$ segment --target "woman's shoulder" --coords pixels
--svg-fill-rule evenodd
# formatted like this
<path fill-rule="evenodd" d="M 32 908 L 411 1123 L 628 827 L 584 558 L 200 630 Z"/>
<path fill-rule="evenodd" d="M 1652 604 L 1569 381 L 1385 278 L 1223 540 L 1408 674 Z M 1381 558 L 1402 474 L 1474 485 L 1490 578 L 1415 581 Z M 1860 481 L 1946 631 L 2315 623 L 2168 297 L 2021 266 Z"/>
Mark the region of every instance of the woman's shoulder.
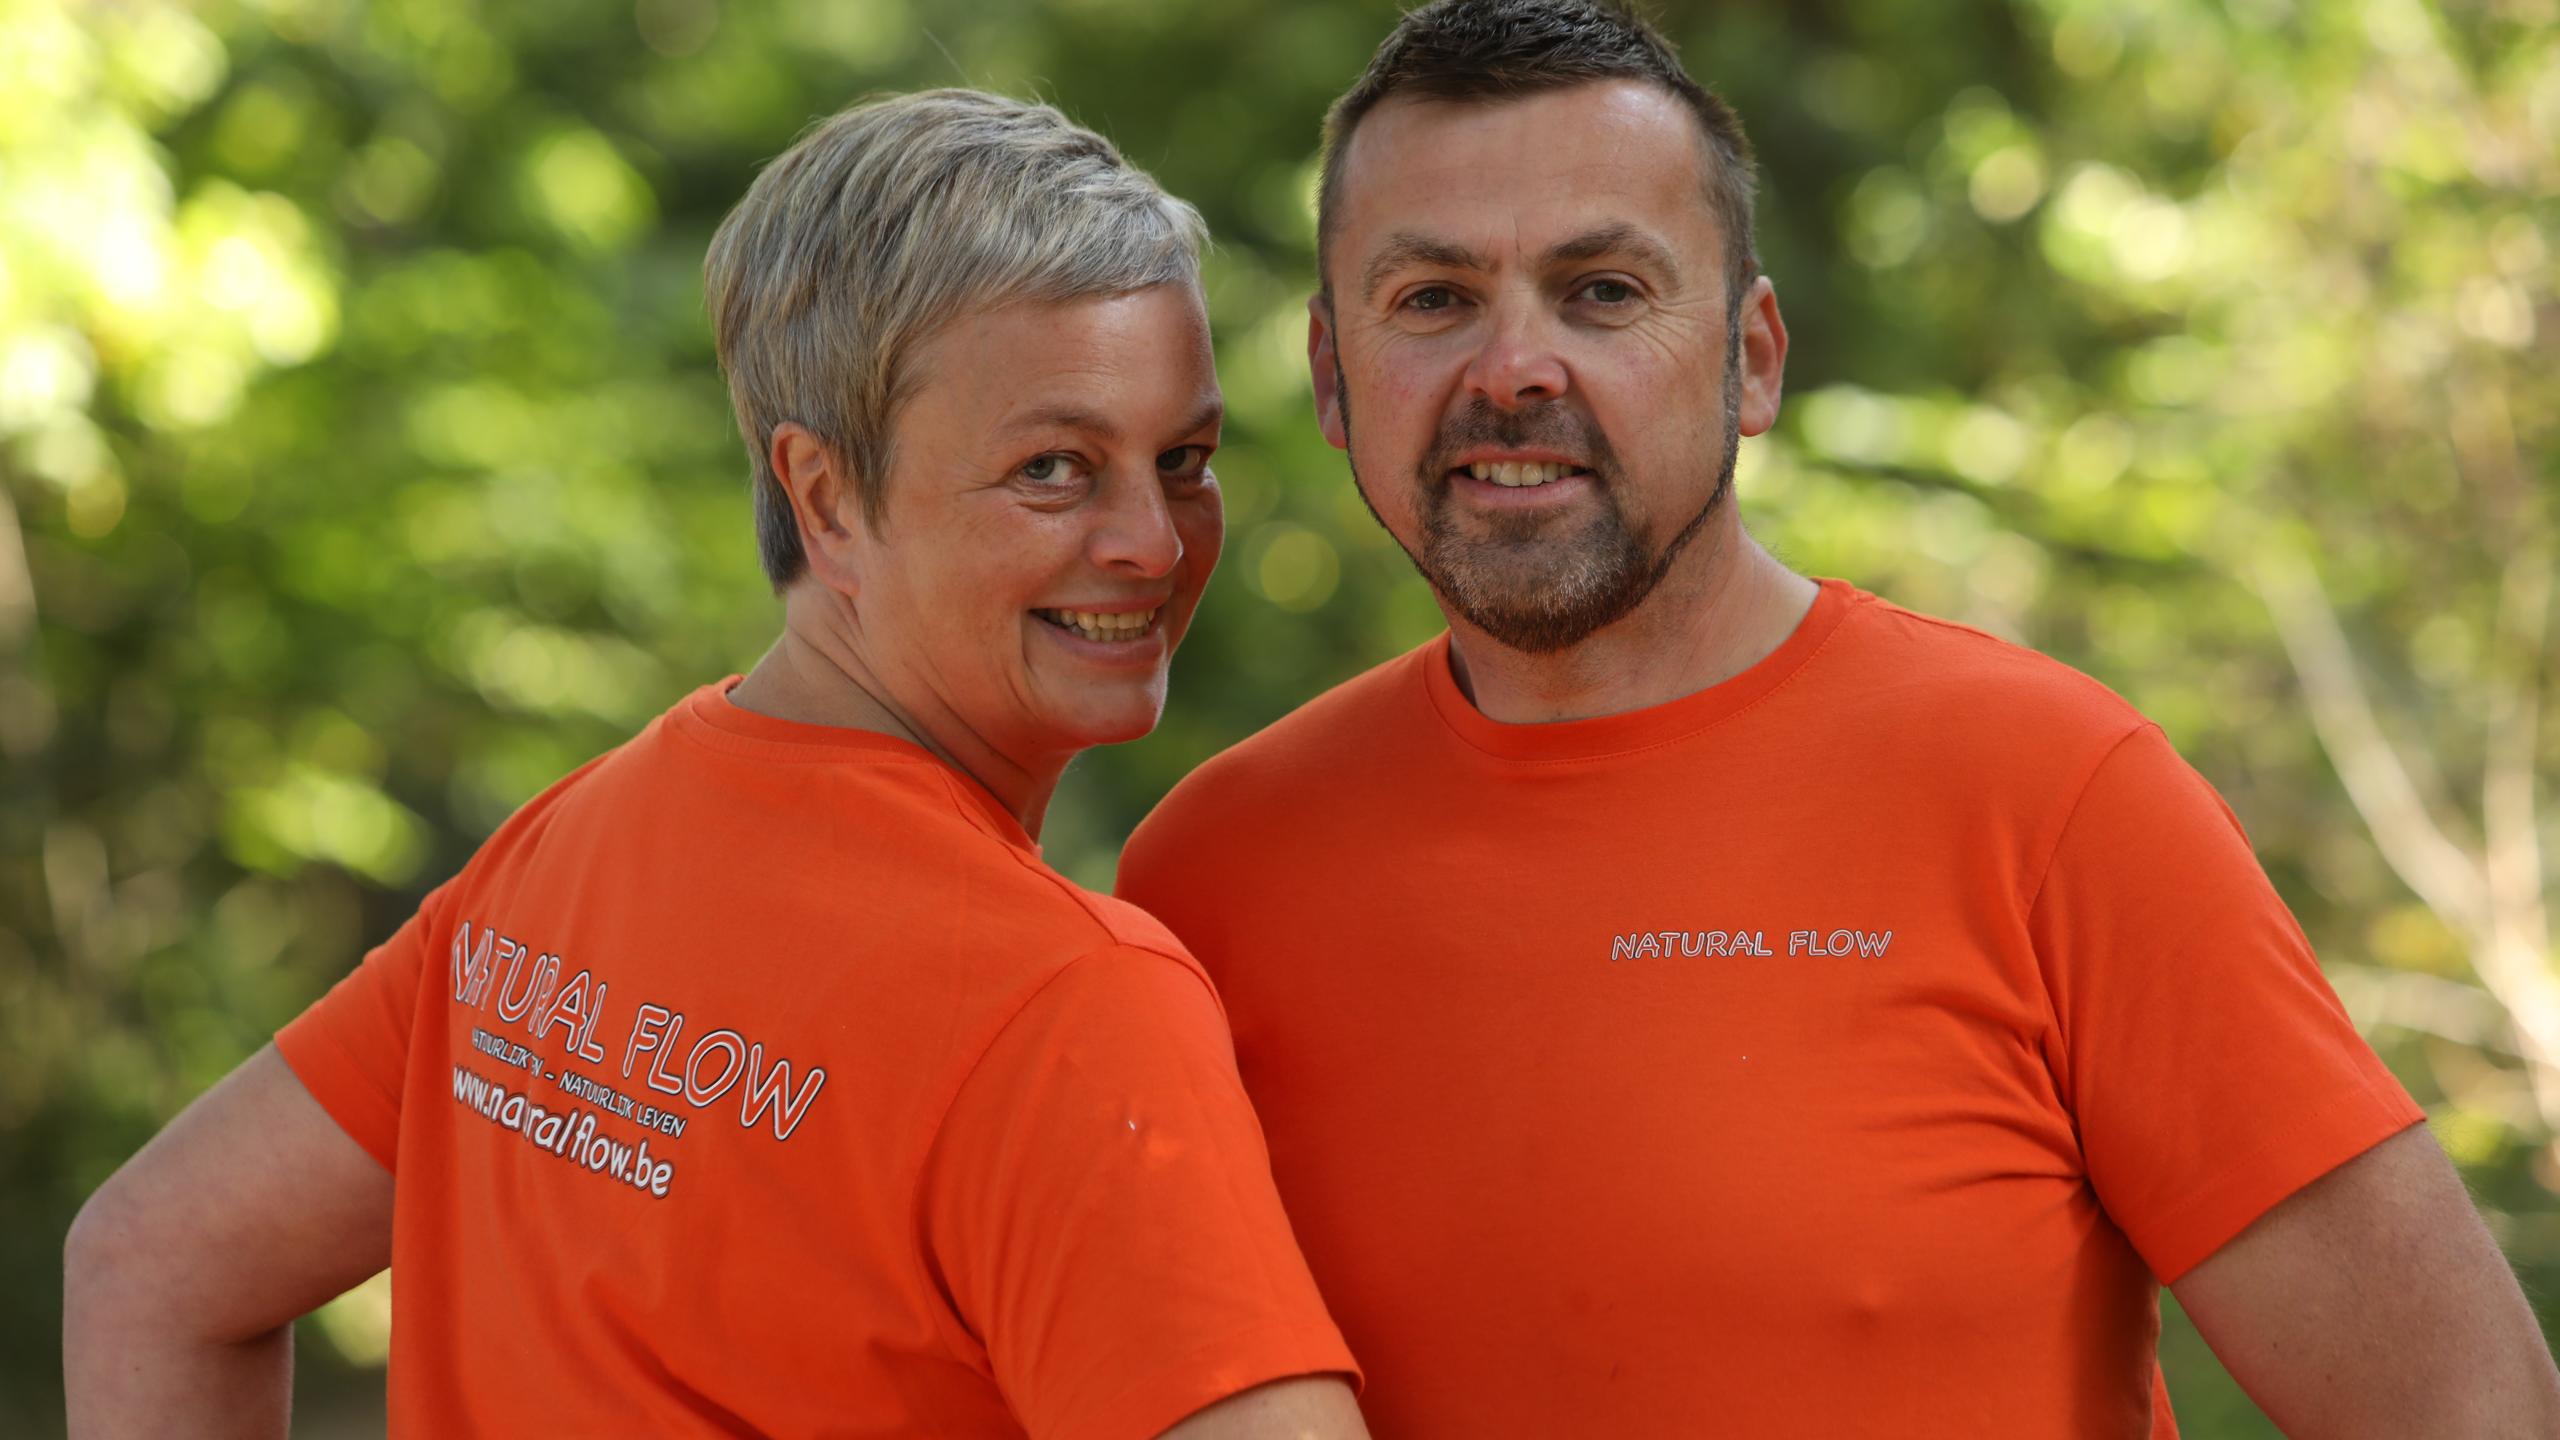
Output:
<path fill-rule="evenodd" d="M 1048 943 L 1022 948 L 1046 951 L 1056 964 L 1065 964 L 1090 953 L 1108 949 L 1146 951 L 1166 957 L 1185 967 L 1197 968 L 1186 949 L 1168 927 L 1138 905 L 1082 886 L 1030 854 L 1017 852 L 1012 857 L 1015 875 L 1000 897 L 1010 912 L 1008 921 L 1037 930 Z"/>

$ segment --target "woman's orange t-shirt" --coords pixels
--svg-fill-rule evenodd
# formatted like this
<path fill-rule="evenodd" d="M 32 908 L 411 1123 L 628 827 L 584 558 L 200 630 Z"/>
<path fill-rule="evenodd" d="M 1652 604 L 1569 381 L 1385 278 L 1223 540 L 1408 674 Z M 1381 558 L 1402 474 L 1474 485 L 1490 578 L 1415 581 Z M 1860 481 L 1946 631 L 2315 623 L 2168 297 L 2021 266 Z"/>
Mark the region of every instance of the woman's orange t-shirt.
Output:
<path fill-rule="evenodd" d="M 1175 941 L 1142 913 L 1061 879 L 993 799 L 920 748 L 880 735 L 786 723 L 742 711 L 710 686 L 522 810 L 386 944 L 278 1037 L 279 1050 L 313 1096 L 396 1177 L 390 1412 L 394 1434 L 1150 1437 L 1206 1404 L 1272 1378 L 1353 1369 L 1292 1241 L 1213 991 Z"/>

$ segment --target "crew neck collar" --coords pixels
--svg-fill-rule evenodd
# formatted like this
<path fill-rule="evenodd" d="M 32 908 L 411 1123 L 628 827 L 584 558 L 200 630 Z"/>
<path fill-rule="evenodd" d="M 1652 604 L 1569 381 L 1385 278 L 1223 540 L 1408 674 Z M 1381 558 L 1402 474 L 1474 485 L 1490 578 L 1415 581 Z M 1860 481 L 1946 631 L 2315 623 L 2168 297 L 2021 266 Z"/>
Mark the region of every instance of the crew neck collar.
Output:
<path fill-rule="evenodd" d="M 982 784 L 915 742 L 876 731 L 787 720 L 739 707 L 729 693 L 744 677 L 735 674 L 696 690 L 672 713 L 678 727 L 694 739 L 732 754 L 787 763 L 814 763 L 856 761 L 919 764 L 944 776 L 957 806 L 1001 840 L 1037 855 L 1039 847 L 1014 815 Z"/>
<path fill-rule="evenodd" d="M 1656 705 L 1605 716 L 1544 723 L 1506 723 L 1487 718 L 1458 687 L 1451 664 L 1451 636 L 1445 632 L 1425 646 L 1419 657 L 1429 700 L 1444 724 L 1467 745 L 1500 759 L 1525 762 L 1589 760 L 1653 747 L 1692 735 L 1742 711 L 1770 694 L 1802 668 L 1833 634 L 1861 594 L 1844 580 L 1822 579 L 1814 603 L 1784 642 L 1748 669 L 1705 689 Z"/>

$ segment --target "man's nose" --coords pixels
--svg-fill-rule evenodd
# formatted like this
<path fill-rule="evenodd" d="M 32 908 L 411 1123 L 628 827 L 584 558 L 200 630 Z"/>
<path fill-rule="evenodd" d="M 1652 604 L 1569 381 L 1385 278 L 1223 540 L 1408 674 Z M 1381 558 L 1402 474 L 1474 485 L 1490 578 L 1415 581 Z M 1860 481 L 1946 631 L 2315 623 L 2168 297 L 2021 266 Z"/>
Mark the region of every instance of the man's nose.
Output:
<path fill-rule="evenodd" d="M 1487 317 L 1483 343 L 1470 362 L 1464 378 L 1469 391 L 1502 410 L 1516 410 L 1559 399 L 1570 383 L 1551 320 L 1532 303 L 1496 303 Z"/>
<path fill-rule="evenodd" d="M 1103 569 L 1152 580 L 1170 572 L 1183 556 L 1183 546 L 1160 480 L 1151 467 L 1141 474 L 1113 474 L 1107 477 L 1097 498 L 1097 521 L 1088 543 L 1092 560 Z"/>

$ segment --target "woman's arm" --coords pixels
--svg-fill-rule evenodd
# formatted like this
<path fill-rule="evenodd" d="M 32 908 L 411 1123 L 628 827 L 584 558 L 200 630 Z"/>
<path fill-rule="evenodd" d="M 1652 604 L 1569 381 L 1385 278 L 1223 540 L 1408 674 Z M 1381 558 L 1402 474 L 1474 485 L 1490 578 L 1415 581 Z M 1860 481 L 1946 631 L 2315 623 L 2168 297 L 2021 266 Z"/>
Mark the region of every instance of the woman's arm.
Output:
<path fill-rule="evenodd" d="M 1165 1432 L 1158 1440 L 1368 1440 L 1368 1433 L 1348 1382 L 1335 1376 L 1303 1376 L 1276 1381 L 1236 1394 L 1201 1411 Z"/>
<path fill-rule="evenodd" d="M 198 1099 L 106 1182 L 81 1210 L 66 1241 L 64 1352 L 70 1433 L 75 1440 L 144 1435 L 284 1436 L 290 1405 L 291 1321 L 389 1264 L 393 1185 L 391 1175 L 336 1125 L 270 1045 Z"/>

